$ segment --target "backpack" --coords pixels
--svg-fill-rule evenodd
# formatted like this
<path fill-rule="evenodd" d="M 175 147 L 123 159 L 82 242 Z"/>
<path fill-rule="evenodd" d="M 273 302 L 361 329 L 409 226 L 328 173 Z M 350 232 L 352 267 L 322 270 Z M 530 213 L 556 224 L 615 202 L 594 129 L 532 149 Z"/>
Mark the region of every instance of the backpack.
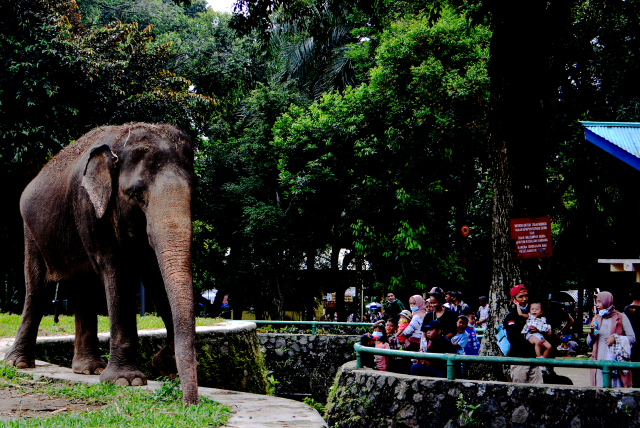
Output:
<path fill-rule="evenodd" d="M 506 330 L 503 324 L 501 324 L 495 327 L 495 335 L 498 345 L 505 356 L 508 356 L 510 349 L 510 343 L 508 339 Z"/>

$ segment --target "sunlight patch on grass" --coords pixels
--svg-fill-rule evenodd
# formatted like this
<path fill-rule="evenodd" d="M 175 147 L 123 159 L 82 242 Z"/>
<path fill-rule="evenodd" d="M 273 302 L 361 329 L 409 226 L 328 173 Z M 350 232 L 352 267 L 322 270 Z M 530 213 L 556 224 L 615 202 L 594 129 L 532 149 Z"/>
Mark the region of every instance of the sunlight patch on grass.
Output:
<path fill-rule="evenodd" d="M 169 427 L 217 427 L 225 424 L 231 416 L 230 408 L 202 396 L 198 406 L 184 406 L 178 380 L 165 380 L 160 388 L 153 391 L 102 383 L 92 385 L 80 383 L 76 384 L 52 383 L 41 385 L 35 391 L 29 376 L 19 373 L 13 368 L 0 363 L 0 383 L 23 384 L 24 388 L 36 393 L 48 395 L 63 399 L 101 405 L 101 407 L 86 411 L 62 412 L 53 416 L 48 415 L 26 419 L 16 419 L 2 422 L 2 426 L 11 427 L 79 427 L 152 427 L 156 428 Z"/>
<path fill-rule="evenodd" d="M 44 336 L 75 335 L 75 322 L 73 316 L 60 315 L 58 325 L 53 322 L 54 316 L 49 316 L 43 317 L 38 333 L 40 337 Z M 0 313 L 0 337 L 15 337 L 21 319 L 21 315 Z M 143 317 L 137 315 L 137 325 L 139 330 L 148 329 L 164 328 L 164 324 L 159 316 L 147 315 Z M 207 326 L 226 321 L 220 318 L 196 318 L 196 326 Z M 98 326 L 99 332 L 110 332 L 109 318 L 105 316 L 98 316 Z"/>

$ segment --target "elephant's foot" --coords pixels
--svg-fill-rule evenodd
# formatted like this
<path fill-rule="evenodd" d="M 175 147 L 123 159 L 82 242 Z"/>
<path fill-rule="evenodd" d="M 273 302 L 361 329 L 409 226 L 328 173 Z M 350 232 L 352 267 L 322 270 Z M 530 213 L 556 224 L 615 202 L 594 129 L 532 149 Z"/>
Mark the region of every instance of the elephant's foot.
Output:
<path fill-rule="evenodd" d="M 33 355 L 29 355 L 25 352 L 21 352 L 14 349 L 5 356 L 5 363 L 9 366 L 14 366 L 20 369 L 29 368 L 35 368 L 35 358 Z"/>
<path fill-rule="evenodd" d="M 136 366 L 117 366 L 109 362 L 100 375 L 100 382 L 109 382 L 118 385 L 124 385 L 139 386 L 147 384 L 147 378 Z"/>
<path fill-rule="evenodd" d="M 152 366 L 158 370 L 162 375 L 173 379 L 177 376 L 177 369 L 175 357 L 175 353 L 172 347 L 165 346 L 154 356 L 152 362 Z"/>
<path fill-rule="evenodd" d="M 74 356 L 72 363 L 72 369 L 74 373 L 91 375 L 89 374 L 101 374 L 105 369 L 107 365 L 103 359 L 99 357 L 86 357 Z"/>

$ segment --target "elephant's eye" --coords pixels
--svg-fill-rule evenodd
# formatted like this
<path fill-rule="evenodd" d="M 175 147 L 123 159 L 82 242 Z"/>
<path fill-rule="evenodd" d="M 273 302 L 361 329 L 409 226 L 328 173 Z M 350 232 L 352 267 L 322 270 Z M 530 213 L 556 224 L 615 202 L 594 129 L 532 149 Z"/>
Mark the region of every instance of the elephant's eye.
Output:
<path fill-rule="evenodd" d="M 136 199 L 138 202 L 143 203 L 144 203 L 144 199 L 142 195 L 139 193 L 132 191 L 133 192 L 129 192 L 128 196 L 133 199 Z"/>

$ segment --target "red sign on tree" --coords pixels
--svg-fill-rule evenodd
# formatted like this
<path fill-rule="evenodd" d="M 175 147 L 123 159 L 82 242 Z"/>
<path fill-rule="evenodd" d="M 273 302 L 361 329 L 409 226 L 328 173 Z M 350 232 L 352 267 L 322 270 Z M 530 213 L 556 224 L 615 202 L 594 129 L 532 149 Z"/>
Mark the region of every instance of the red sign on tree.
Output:
<path fill-rule="evenodd" d="M 546 257 L 552 256 L 552 238 L 550 217 L 510 219 L 510 230 L 513 255 L 513 259 L 520 259 Z"/>

